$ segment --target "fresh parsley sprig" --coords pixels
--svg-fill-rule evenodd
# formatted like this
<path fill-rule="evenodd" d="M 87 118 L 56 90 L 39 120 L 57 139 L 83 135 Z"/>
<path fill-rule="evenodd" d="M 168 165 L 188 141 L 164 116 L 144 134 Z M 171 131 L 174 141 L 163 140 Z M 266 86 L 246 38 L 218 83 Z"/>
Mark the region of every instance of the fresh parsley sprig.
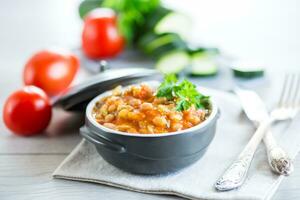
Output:
<path fill-rule="evenodd" d="M 202 94 L 198 92 L 195 85 L 189 81 L 185 79 L 180 83 L 178 83 L 178 81 L 175 75 L 171 74 L 172 75 L 166 75 L 163 82 L 161 84 L 158 88 L 158 90 L 156 96 L 159 97 L 165 97 L 169 100 L 175 99 L 176 103 L 176 109 L 177 111 L 181 111 L 189 109 L 192 105 L 194 105 L 196 109 L 205 108 L 209 105 L 209 96 L 202 95 Z"/>

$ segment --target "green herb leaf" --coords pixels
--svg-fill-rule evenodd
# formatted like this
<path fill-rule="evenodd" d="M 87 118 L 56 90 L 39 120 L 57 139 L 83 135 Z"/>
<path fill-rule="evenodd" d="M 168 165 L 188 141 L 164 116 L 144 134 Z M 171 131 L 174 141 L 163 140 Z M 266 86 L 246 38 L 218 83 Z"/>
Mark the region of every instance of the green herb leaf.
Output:
<path fill-rule="evenodd" d="M 179 100 L 176 104 L 176 109 L 177 111 L 181 111 L 189 109 L 191 106 L 191 102 L 188 101 L 184 99 Z"/>
<path fill-rule="evenodd" d="M 158 90 L 156 96 L 159 97 L 165 97 L 169 100 L 174 99 L 176 102 L 176 110 L 179 111 L 188 110 L 191 106 L 195 106 L 196 109 L 205 108 L 207 108 L 209 104 L 209 97 L 203 95 L 199 93 L 195 85 L 186 79 L 179 83 L 175 75 L 171 74 L 172 75 L 166 75 L 164 80 L 158 88 Z"/>
<path fill-rule="evenodd" d="M 159 86 L 158 91 L 156 95 L 158 97 L 165 97 L 169 100 L 171 100 L 173 98 L 173 94 L 174 88 L 175 87 L 178 80 L 177 79 L 176 75 L 172 74 L 165 76 L 164 82 Z"/>

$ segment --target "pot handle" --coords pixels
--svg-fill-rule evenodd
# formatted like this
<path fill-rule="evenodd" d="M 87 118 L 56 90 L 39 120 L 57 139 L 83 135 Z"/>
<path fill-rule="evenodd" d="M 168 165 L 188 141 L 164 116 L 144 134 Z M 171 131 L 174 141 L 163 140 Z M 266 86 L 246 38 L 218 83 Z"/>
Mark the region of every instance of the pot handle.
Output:
<path fill-rule="evenodd" d="M 81 136 L 82 136 L 87 140 L 92 143 L 96 145 L 99 145 L 112 151 L 118 152 L 119 153 L 123 153 L 126 151 L 125 147 L 124 147 L 119 144 L 115 143 L 112 141 L 102 136 L 93 134 L 92 134 L 85 126 L 80 128 L 80 132 Z"/>

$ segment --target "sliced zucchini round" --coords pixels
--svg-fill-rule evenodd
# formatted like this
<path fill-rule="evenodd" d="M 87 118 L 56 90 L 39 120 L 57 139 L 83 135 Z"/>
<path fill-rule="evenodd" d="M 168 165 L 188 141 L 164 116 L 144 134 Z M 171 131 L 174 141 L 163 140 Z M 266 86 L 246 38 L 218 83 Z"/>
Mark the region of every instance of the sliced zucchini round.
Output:
<path fill-rule="evenodd" d="M 218 65 L 215 58 L 216 54 L 211 53 L 207 52 L 200 52 L 192 55 L 191 58 L 190 75 L 193 76 L 213 76 L 217 74 L 218 70 Z"/>
<path fill-rule="evenodd" d="M 154 40 L 155 40 L 156 37 L 159 37 L 157 35 L 152 33 L 149 33 L 144 35 L 138 40 L 137 45 L 145 54 L 147 51 L 145 47 L 147 46 L 147 44 Z"/>
<path fill-rule="evenodd" d="M 252 63 L 247 62 L 249 63 L 244 62 L 244 63 L 239 62 L 232 66 L 231 68 L 233 72 L 234 76 L 242 78 L 253 78 L 260 77 L 264 75 L 265 68 L 259 65 Z"/>
<path fill-rule="evenodd" d="M 164 74 L 177 74 L 181 72 L 184 68 L 188 66 L 190 62 L 190 58 L 188 54 L 184 51 L 173 51 L 164 55 L 157 61 L 156 65 L 156 69 L 163 73 Z"/>
<path fill-rule="evenodd" d="M 154 57 L 159 57 L 164 54 L 171 51 L 178 50 L 184 50 L 188 47 L 186 47 L 186 43 L 181 39 L 179 35 L 172 33 L 166 33 L 158 35 L 152 33 L 146 35 L 140 40 L 139 45 L 140 49 L 145 53 Z"/>
<path fill-rule="evenodd" d="M 146 20 L 142 30 L 141 31 L 145 34 L 149 32 L 153 32 L 154 27 L 156 26 L 158 22 L 159 22 L 167 15 L 173 12 L 173 11 L 167 8 L 160 6 L 152 12 L 146 15 L 145 18 Z"/>
<path fill-rule="evenodd" d="M 183 14 L 176 12 L 171 12 L 167 14 L 159 21 L 158 21 L 154 28 L 154 32 L 158 34 L 167 33 L 175 33 L 179 35 L 179 36 L 183 38 L 188 38 L 188 35 L 189 37 L 192 26 L 192 24 L 190 18 Z"/>
<path fill-rule="evenodd" d="M 151 53 L 152 53 L 157 49 L 161 47 L 172 43 L 177 41 L 181 41 L 181 40 L 178 35 L 172 34 L 161 34 L 163 35 L 159 35 L 156 37 L 152 39 L 154 40 L 149 41 L 149 43 L 145 45 L 144 49 L 145 49 L 146 52 Z"/>

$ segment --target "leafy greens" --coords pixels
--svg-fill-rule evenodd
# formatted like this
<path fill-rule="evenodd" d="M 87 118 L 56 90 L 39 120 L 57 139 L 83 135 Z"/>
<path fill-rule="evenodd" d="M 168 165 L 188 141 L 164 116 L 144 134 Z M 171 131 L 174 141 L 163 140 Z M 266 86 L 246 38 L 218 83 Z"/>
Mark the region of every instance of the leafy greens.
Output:
<path fill-rule="evenodd" d="M 159 97 L 166 97 L 168 100 L 175 99 L 176 103 L 176 110 L 179 111 L 183 111 L 188 109 L 193 105 L 194 105 L 196 109 L 205 108 L 209 105 L 209 96 L 207 96 L 200 94 L 197 90 L 195 85 L 189 81 L 185 79 L 182 82 L 178 83 L 178 81 L 176 77 L 176 75 L 172 74 L 165 76 L 164 80 L 158 88 L 158 90 L 156 96 Z"/>
<path fill-rule="evenodd" d="M 103 7 L 108 7 L 114 9 L 118 14 L 118 26 L 121 32 L 129 43 L 133 40 L 138 31 L 138 27 L 140 27 L 145 24 L 146 19 L 145 18 L 146 15 L 152 12 L 160 6 L 160 0 L 104 0 L 102 4 Z"/>

